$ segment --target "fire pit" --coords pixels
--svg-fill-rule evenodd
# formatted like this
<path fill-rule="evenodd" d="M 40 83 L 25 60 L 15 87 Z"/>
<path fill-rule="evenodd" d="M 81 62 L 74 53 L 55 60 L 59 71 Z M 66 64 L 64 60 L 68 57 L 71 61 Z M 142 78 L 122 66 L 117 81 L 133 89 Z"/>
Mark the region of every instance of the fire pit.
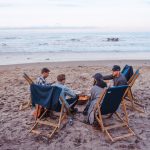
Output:
<path fill-rule="evenodd" d="M 89 96 L 85 95 L 81 95 L 79 96 L 78 105 L 83 105 L 89 100 Z"/>

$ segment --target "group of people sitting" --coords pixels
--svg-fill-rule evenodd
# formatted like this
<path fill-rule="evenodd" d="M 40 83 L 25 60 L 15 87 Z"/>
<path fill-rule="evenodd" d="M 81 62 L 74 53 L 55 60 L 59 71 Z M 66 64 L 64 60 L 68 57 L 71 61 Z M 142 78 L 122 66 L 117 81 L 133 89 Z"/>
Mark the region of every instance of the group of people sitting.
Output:
<path fill-rule="evenodd" d="M 97 101 L 99 99 L 100 95 L 107 86 L 107 80 L 113 80 L 113 86 L 116 86 L 127 85 L 127 81 L 125 76 L 121 73 L 121 70 L 120 66 L 116 65 L 114 65 L 112 69 L 112 74 L 110 75 L 104 76 L 100 73 L 96 73 L 93 77 L 93 85 L 90 91 L 90 97 L 83 112 L 83 115 L 87 116 L 87 121 L 91 124 L 93 124 L 93 118 L 91 122 L 91 118 L 90 120 L 91 110 L 92 110 L 94 105 Z M 66 105 L 70 110 L 73 113 L 79 112 L 78 111 L 77 107 L 76 109 L 75 107 L 78 102 L 79 96 L 81 96 L 77 94 L 71 89 L 65 85 L 66 78 L 65 74 L 59 74 L 57 77 L 57 82 L 49 83 L 47 83 L 46 79 L 49 75 L 50 70 L 47 68 L 43 68 L 41 71 L 41 76 L 37 78 L 36 84 L 44 86 L 56 86 L 61 88 L 62 90 L 60 96 L 63 98 Z M 58 106 L 57 111 L 60 111 L 61 107 L 61 102 L 60 100 L 60 105 Z"/>

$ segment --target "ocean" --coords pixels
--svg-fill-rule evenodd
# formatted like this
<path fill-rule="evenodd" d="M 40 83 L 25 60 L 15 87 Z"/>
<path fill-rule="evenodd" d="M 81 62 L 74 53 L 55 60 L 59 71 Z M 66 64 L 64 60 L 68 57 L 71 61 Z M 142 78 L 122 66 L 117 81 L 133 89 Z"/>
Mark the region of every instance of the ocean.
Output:
<path fill-rule="evenodd" d="M 0 29 L 0 65 L 17 64 L 27 63 L 44 62 L 72 61 L 105 60 L 119 60 L 123 59 L 132 60 L 132 59 L 137 60 L 145 60 L 150 59 L 150 32 L 103 32 L 96 30 L 88 29 L 90 30 L 62 29 Z"/>

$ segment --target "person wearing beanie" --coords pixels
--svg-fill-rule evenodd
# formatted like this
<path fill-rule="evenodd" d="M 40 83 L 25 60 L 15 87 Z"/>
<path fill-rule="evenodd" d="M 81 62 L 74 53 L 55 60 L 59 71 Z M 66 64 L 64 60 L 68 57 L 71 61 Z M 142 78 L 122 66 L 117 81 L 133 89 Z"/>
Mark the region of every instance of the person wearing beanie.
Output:
<path fill-rule="evenodd" d="M 83 112 L 83 113 L 86 117 L 86 122 L 91 123 L 89 124 L 93 124 L 94 122 L 94 112 L 93 110 L 94 106 L 99 98 L 100 98 L 100 96 L 103 91 L 106 86 L 107 88 L 107 84 L 103 81 L 103 77 L 100 73 L 96 73 L 93 77 L 94 81 L 93 82 L 93 87 L 91 88 L 89 101 L 88 102 Z"/>
<path fill-rule="evenodd" d="M 120 66 L 116 65 L 114 65 L 112 69 L 112 74 L 111 75 L 103 76 L 103 80 L 113 80 L 114 86 L 116 86 L 127 85 L 127 81 L 125 77 L 120 71 L 121 70 Z"/>

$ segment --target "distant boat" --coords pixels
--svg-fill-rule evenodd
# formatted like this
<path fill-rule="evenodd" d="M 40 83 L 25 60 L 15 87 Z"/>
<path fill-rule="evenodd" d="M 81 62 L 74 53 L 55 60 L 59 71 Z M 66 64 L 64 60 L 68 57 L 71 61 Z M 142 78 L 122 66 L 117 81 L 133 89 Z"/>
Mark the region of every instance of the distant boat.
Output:
<path fill-rule="evenodd" d="M 107 41 L 110 42 L 110 41 L 114 42 L 118 42 L 119 40 L 119 38 L 107 38 Z"/>
<path fill-rule="evenodd" d="M 7 46 L 7 44 L 5 43 L 0 44 L 3 46 Z"/>
<path fill-rule="evenodd" d="M 71 38 L 73 39 L 69 39 L 72 41 L 81 41 L 79 39 Z"/>

